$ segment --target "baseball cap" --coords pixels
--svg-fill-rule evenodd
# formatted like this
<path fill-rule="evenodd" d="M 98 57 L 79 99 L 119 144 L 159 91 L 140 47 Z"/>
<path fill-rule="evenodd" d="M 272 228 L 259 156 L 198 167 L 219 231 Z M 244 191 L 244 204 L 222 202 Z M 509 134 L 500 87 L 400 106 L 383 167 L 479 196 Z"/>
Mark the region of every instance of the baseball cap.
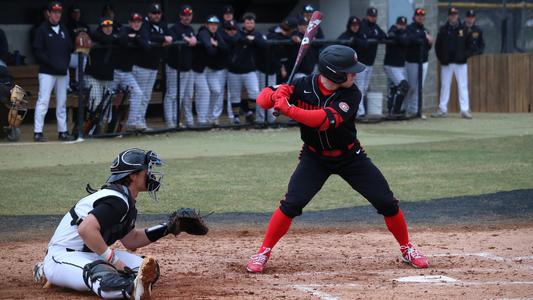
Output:
<path fill-rule="evenodd" d="M 355 24 L 359 25 L 360 24 L 360 20 L 359 18 L 355 16 L 351 16 L 349 19 L 348 23 L 351 24 L 349 25 Z"/>
<path fill-rule="evenodd" d="M 303 9 L 303 12 L 309 13 L 313 13 L 315 11 L 314 7 L 310 4 L 306 4 Z"/>
<path fill-rule="evenodd" d="M 130 14 L 130 16 L 129 20 L 132 21 L 142 21 L 143 19 L 142 15 L 140 13 L 134 12 Z"/>
<path fill-rule="evenodd" d="M 369 7 L 367 10 L 366 15 L 369 16 L 376 17 L 378 16 L 378 12 L 376 8 L 374 7 Z"/>
<path fill-rule="evenodd" d="M 208 17 L 206 23 L 220 23 L 220 21 L 217 16 L 213 15 L 212 15 Z"/>
<path fill-rule="evenodd" d="M 290 16 L 292 17 L 287 17 L 281 24 L 282 29 L 286 30 L 295 29 L 297 29 L 296 28 L 298 24 L 298 20 L 294 17 Z"/>
<path fill-rule="evenodd" d="M 113 19 L 106 17 L 102 18 L 101 18 L 99 22 L 99 26 L 101 27 L 108 26 L 112 26 L 114 22 L 113 23 Z"/>
<path fill-rule="evenodd" d="M 63 8 L 60 2 L 56 1 L 53 1 L 49 3 L 47 8 L 49 12 L 50 11 L 57 11 L 61 12 Z"/>
<path fill-rule="evenodd" d="M 149 8 L 149 12 L 152 13 L 160 13 L 162 12 L 162 8 L 160 3 L 153 3 L 151 4 L 150 4 Z"/>
<path fill-rule="evenodd" d="M 184 5 L 182 5 L 179 12 L 179 15 L 186 16 L 188 16 L 193 14 L 193 10 L 191 6 L 186 4 Z"/>
<path fill-rule="evenodd" d="M 225 5 L 223 8 L 223 14 L 230 14 L 228 13 L 234 14 L 234 10 L 233 6 L 229 5 Z"/>
<path fill-rule="evenodd" d="M 448 15 L 452 15 L 460 13 L 459 12 L 457 8 L 452 6 L 452 8 L 451 6 L 448 10 Z"/>
<path fill-rule="evenodd" d="M 472 9 L 466 11 L 466 16 L 469 17 L 475 17 L 476 15 L 474 10 Z"/>
<path fill-rule="evenodd" d="M 251 19 L 256 20 L 256 15 L 252 12 L 246 12 L 242 17 L 243 22 L 245 20 L 249 20 Z"/>
<path fill-rule="evenodd" d="M 418 8 L 416 9 L 415 10 L 414 15 L 417 16 L 425 16 L 426 12 L 423 8 Z"/>
<path fill-rule="evenodd" d="M 307 25 L 308 23 L 308 22 L 305 18 L 301 17 L 299 18 L 298 19 L 297 24 L 300 25 Z"/>
<path fill-rule="evenodd" d="M 223 28 L 227 30 L 237 30 L 237 26 L 234 20 L 230 20 L 232 21 L 225 21 L 223 24 Z"/>
<path fill-rule="evenodd" d="M 403 16 L 399 16 L 396 21 L 396 24 L 405 25 L 407 24 L 407 18 Z"/>

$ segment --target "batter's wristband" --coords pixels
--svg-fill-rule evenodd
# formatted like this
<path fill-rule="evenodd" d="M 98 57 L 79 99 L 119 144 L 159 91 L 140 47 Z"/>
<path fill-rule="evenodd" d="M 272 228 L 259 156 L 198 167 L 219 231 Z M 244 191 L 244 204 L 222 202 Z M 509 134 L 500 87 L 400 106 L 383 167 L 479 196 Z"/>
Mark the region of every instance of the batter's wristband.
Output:
<path fill-rule="evenodd" d="M 116 255 L 115 250 L 108 247 L 100 256 L 103 260 L 111 264 L 114 264 L 119 260 L 117 256 Z"/>

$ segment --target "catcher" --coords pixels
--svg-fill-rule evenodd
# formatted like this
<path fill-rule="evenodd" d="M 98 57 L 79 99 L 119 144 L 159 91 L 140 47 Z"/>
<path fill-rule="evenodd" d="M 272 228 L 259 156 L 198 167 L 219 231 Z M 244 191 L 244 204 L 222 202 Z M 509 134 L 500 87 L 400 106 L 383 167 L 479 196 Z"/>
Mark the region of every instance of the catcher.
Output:
<path fill-rule="evenodd" d="M 90 194 L 78 201 L 62 219 L 49 243 L 44 261 L 36 264 L 33 271 L 35 282 L 55 285 L 80 291 L 91 291 L 103 298 L 151 299 L 152 285 L 159 279 L 159 265 L 153 257 L 141 257 L 126 251 L 116 250 L 111 247 L 118 239 L 126 249 L 133 251 L 152 243 L 169 234 L 178 235 L 181 231 L 197 235 L 205 235 L 209 231 L 200 217 L 194 209 L 180 209 L 171 215 L 168 222 L 144 229 L 134 227 L 137 215 L 136 198 L 139 192 L 147 191 L 154 200 L 161 184 L 162 173 L 155 170 L 163 164 L 155 152 L 133 148 L 121 152 L 112 163 L 110 176 L 102 189 L 95 191 L 88 185 L 87 190 Z"/>
<path fill-rule="evenodd" d="M 6 68 L 4 67 L 0 67 L 0 139 L 5 137 L 10 141 L 18 141 L 21 135 L 20 126 L 26 115 L 28 103 L 25 99 L 26 92 L 19 85 L 13 85 L 13 81 Z"/>

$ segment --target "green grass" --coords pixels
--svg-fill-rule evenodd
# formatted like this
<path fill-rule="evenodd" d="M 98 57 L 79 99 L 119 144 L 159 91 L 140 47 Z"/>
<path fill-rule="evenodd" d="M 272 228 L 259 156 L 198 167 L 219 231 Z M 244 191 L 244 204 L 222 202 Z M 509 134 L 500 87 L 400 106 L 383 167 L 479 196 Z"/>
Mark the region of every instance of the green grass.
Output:
<path fill-rule="evenodd" d="M 197 207 L 203 211 L 232 212 L 265 212 L 274 209 L 285 192 L 288 180 L 297 163 L 297 154 L 301 145 L 297 129 L 269 131 L 240 131 L 190 132 L 148 137 L 105 140 L 93 140 L 73 145 L 55 144 L 16 146 L 0 146 L 0 175 L 3 185 L 0 195 L 0 215 L 62 214 L 85 194 L 84 187 L 88 181 L 96 187 L 106 179 L 110 162 L 121 149 L 134 146 L 155 149 L 165 160 L 164 186 L 159 193 L 160 201 L 154 204 L 147 195 L 139 197 L 139 210 L 143 213 L 162 213 L 183 206 Z M 533 187 L 533 116 L 525 114 L 501 115 L 485 114 L 471 121 L 452 119 L 389 123 L 358 126 L 362 142 L 366 145 L 367 153 L 383 172 L 396 195 L 403 201 L 416 201 L 462 195 L 470 195 Z M 314 210 L 366 204 L 366 200 L 352 191 L 348 185 L 336 176 L 332 176 L 308 208 Z"/>

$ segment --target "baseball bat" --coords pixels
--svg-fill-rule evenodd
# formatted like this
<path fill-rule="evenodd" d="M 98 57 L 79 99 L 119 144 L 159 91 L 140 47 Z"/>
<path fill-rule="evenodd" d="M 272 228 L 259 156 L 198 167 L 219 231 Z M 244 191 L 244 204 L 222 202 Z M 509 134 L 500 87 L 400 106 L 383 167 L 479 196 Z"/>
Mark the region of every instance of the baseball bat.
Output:
<path fill-rule="evenodd" d="M 310 19 L 305 33 L 300 45 L 296 59 L 290 75 L 287 82 L 289 84 L 291 84 L 295 73 L 302 61 L 307 51 L 310 46 L 310 42 L 314 39 L 319 27 L 322 20 L 322 13 L 319 11 L 314 11 Z M 279 116 L 279 112 L 274 111 L 274 116 Z"/>

